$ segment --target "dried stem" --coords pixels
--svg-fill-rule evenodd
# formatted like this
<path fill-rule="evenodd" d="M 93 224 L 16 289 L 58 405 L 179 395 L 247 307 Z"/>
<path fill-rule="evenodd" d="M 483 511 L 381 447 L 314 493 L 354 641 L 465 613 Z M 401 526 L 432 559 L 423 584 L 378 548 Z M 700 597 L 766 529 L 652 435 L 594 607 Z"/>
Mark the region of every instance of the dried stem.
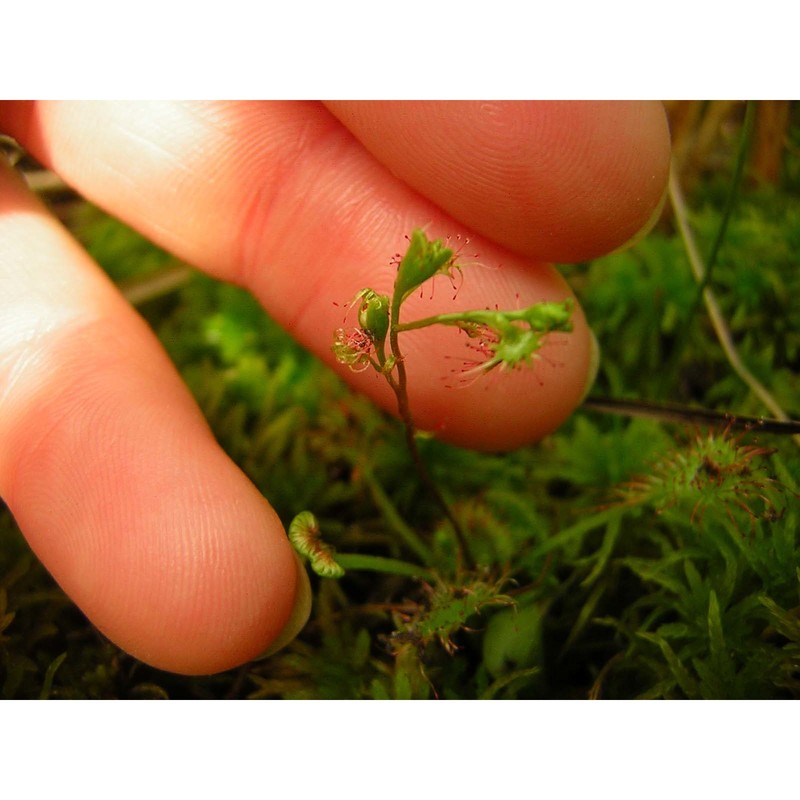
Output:
<path fill-rule="evenodd" d="M 711 287 L 705 286 L 702 291 L 702 297 L 716 335 L 731 366 L 736 373 L 777 420 L 788 422 L 790 418 L 769 391 L 745 366 L 735 346 L 732 336 Z M 706 276 L 706 269 L 688 222 L 687 208 L 675 170 L 671 169 L 669 181 L 669 194 L 679 231 L 683 241 L 695 279 L 702 285 Z M 794 440 L 800 446 L 800 435 L 794 435 Z"/>
<path fill-rule="evenodd" d="M 637 400 L 630 400 L 593 396 L 584 401 L 583 406 L 594 411 L 630 417 L 650 418 L 665 422 L 715 425 L 718 424 L 735 430 L 752 431 L 774 434 L 800 434 L 800 420 L 782 420 L 734 415 L 728 412 L 719 412 L 707 409 Z"/>

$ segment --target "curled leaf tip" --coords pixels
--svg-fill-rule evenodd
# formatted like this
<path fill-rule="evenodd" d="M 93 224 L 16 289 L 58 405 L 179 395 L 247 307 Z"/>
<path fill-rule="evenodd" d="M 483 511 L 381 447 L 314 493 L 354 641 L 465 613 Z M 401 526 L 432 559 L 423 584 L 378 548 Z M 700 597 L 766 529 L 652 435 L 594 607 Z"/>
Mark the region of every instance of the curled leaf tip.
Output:
<path fill-rule="evenodd" d="M 322 577 L 331 578 L 341 578 L 345 573 L 344 569 L 335 561 L 335 550 L 321 540 L 319 523 L 314 515 L 309 511 L 304 511 L 296 515 L 289 526 L 288 537 L 295 550 L 301 555 L 307 558 L 313 571 Z"/>

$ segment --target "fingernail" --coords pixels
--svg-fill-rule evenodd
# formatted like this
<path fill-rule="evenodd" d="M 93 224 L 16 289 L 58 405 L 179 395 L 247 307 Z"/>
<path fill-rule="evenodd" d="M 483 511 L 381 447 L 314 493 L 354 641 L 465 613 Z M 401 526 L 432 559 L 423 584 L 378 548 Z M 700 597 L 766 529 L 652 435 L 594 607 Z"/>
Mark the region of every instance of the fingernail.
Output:
<path fill-rule="evenodd" d="M 309 579 L 304 565 L 298 555 L 294 553 L 297 569 L 297 587 L 294 608 L 283 629 L 267 650 L 253 660 L 261 660 L 275 654 L 296 638 L 306 624 L 310 615 L 312 603 L 312 593 Z"/>
<path fill-rule="evenodd" d="M 579 404 L 583 402 L 586 397 L 589 393 L 596 379 L 599 370 L 600 358 L 600 347 L 594 332 L 589 329 L 590 339 L 590 357 L 589 368 L 587 376 L 587 381 L 582 395 Z"/>

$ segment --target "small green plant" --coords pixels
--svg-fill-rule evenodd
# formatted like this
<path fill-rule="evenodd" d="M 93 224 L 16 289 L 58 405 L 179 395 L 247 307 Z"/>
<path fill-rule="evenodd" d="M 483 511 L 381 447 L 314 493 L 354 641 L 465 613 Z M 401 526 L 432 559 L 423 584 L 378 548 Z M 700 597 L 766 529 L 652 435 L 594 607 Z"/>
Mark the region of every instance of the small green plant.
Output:
<path fill-rule="evenodd" d="M 410 643 L 422 650 L 433 641 L 438 641 L 447 653 L 452 655 L 458 647 L 451 637 L 464 628 L 468 620 L 479 613 L 482 608 L 498 605 L 514 605 L 512 597 L 500 593 L 501 583 L 493 584 L 476 578 L 458 586 L 453 583 L 440 583 L 435 586 L 423 585 L 427 601 L 396 613 L 396 630 L 390 638 L 393 651 L 401 649 L 404 644 Z"/>
<path fill-rule="evenodd" d="M 433 587 L 425 582 L 422 600 L 395 614 L 396 630 L 389 639 L 395 655 L 409 642 L 421 650 L 436 641 L 451 655 L 456 647 L 453 638 L 482 607 L 513 603 L 513 599 L 501 593 L 505 578 L 501 573 L 488 578 L 490 569 L 475 570 L 473 554 L 461 521 L 439 489 L 425 463 L 417 443 L 416 429 L 409 401 L 406 370 L 399 338 L 403 332 L 439 325 L 455 327 L 467 336 L 466 346 L 479 357 L 467 361 L 466 376 L 470 379 L 497 369 L 513 370 L 533 365 L 550 332 L 571 332 L 572 299 L 534 304 L 526 308 L 507 311 L 485 309 L 439 314 L 409 322 L 401 321 L 401 305 L 427 282 L 444 275 L 453 283 L 460 268 L 457 254 L 441 240 L 430 240 L 422 229 L 413 230 L 405 256 L 396 258 L 397 272 L 391 297 L 366 287 L 358 292 L 348 308 L 357 308 L 357 327 L 336 329 L 332 349 L 338 361 L 356 372 L 371 368 L 385 379 L 395 395 L 400 416 L 404 424 L 406 443 L 419 475 L 451 525 L 457 547 L 449 581 L 435 576 Z M 318 522 L 310 511 L 303 511 L 290 522 L 289 537 L 297 552 L 309 559 L 310 566 L 320 577 L 341 578 L 345 573 L 343 562 L 366 569 L 418 576 L 424 571 L 397 560 L 345 554 L 335 559 L 333 549 L 321 540 Z M 398 519 L 398 525 L 417 555 L 431 567 L 447 562 Z M 447 551 L 446 537 L 439 539 L 439 551 Z M 472 573 L 462 570 L 465 563 L 473 567 Z"/>
<path fill-rule="evenodd" d="M 392 296 L 382 295 L 369 288 L 362 289 L 356 295 L 351 305 L 358 308 L 358 326 L 349 330 L 341 328 L 336 331 L 333 351 L 339 362 L 357 371 L 371 367 L 384 376 L 397 397 L 398 409 L 405 424 L 413 430 L 414 426 L 408 406 L 406 375 L 399 339 L 402 332 L 440 325 L 457 327 L 470 338 L 469 346 L 483 357 L 474 364 L 475 375 L 485 373 L 498 367 L 509 369 L 532 365 L 549 334 L 556 331 L 570 332 L 573 302 L 569 297 L 561 302 L 541 302 L 520 310 L 505 311 L 485 309 L 435 315 L 410 322 L 400 322 L 401 304 L 425 283 L 439 275 L 446 276 L 452 281 L 456 272 L 460 272 L 457 255 L 440 240 L 430 241 L 422 229 L 417 229 L 410 235 L 408 250 L 399 262 Z"/>
<path fill-rule="evenodd" d="M 779 498 L 786 490 L 768 473 L 765 458 L 777 452 L 775 448 L 742 443 L 742 435 L 732 436 L 728 428 L 719 433 L 710 430 L 705 436 L 697 435 L 690 448 L 671 453 L 650 467 L 649 474 L 625 484 L 619 490 L 623 502 L 632 505 L 643 503 L 651 506 L 659 513 L 683 503 L 688 506 L 690 523 L 701 524 L 706 509 L 722 511 L 735 529 L 741 531 L 741 514 L 752 530 L 758 520 L 772 521 L 780 517 Z"/>
<path fill-rule="evenodd" d="M 338 361 L 356 371 L 371 368 L 384 377 L 396 396 L 398 411 L 405 427 L 407 444 L 422 479 L 429 488 L 452 525 L 464 556 L 468 552 L 461 525 L 433 481 L 420 454 L 415 437 L 416 430 L 408 398 L 406 369 L 400 343 L 400 333 L 438 325 L 455 327 L 466 334 L 468 347 L 480 357 L 471 361 L 465 375 L 476 377 L 495 369 L 513 369 L 532 365 L 550 333 L 571 331 L 572 298 L 559 302 L 541 302 L 520 310 L 505 311 L 485 309 L 439 314 L 409 322 L 401 322 L 401 308 L 406 299 L 437 276 L 445 276 L 452 281 L 460 268 L 457 255 L 441 240 L 430 240 L 422 229 L 414 229 L 405 255 L 397 260 L 398 268 L 391 297 L 367 288 L 358 291 L 350 307 L 357 307 L 358 326 L 350 329 L 341 328 L 336 331 L 332 349 Z"/>

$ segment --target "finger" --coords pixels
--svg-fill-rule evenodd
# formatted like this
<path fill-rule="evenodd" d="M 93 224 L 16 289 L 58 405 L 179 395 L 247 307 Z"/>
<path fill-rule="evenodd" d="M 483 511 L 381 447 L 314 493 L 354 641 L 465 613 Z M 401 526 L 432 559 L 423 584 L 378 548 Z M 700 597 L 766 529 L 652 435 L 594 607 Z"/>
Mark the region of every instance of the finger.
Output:
<path fill-rule="evenodd" d="M 53 576 L 103 633 L 128 652 L 160 668 L 187 673 L 207 673 L 229 668 L 258 654 L 282 634 L 298 591 L 298 569 L 280 522 L 265 500 L 217 446 L 200 412 L 150 331 L 89 259 L 4 166 L 0 165 L 0 281 L 4 289 L 0 310 L 0 491 L 34 550 Z"/>
<path fill-rule="evenodd" d="M 459 233 L 465 228 L 379 165 L 335 118 L 317 104 L 280 103 L 164 104 L 54 104 L 14 107 L 8 117 L 11 130 L 42 159 L 92 199 L 133 224 L 156 241 L 213 274 L 248 286 L 285 328 L 332 365 L 332 332 L 342 324 L 341 305 L 366 286 L 388 293 L 394 273 L 388 258 L 404 246 L 404 234 L 424 224 L 431 235 Z M 459 365 L 466 358 L 463 338 L 450 331 L 431 330 L 406 335 L 412 411 L 419 426 L 455 443 L 500 450 L 536 440 L 562 422 L 581 399 L 591 367 L 591 336 L 578 310 L 573 333 L 555 340 L 535 369 L 457 389 Z M 480 266 L 468 270 L 457 297 L 440 289 L 432 301 L 426 295 L 409 300 L 406 318 L 472 307 L 496 306 L 516 307 L 543 300 L 562 300 L 571 294 L 559 275 L 547 265 L 517 256 L 478 236 L 467 251 Z M 344 376 L 391 411 L 395 402 L 384 382 L 374 375 Z"/>
<path fill-rule="evenodd" d="M 661 204 L 668 176 L 670 149 L 669 133 L 664 108 L 658 102 L 339 102 L 326 105 L 349 128 L 369 151 L 404 181 L 470 227 L 515 250 L 547 261 L 574 262 L 600 256 L 622 245 L 646 225 Z"/>
<path fill-rule="evenodd" d="M 622 245 L 646 225 L 663 200 L 669 168 L 670 149 L 669 132 L 664 107 L 658 102 L 542 102 L 330 102 L 326 104 L 371 153 L 394 173 L 466 225 L 509 247 L 544 260 L 575 261 L 597 256 Z M 161 129 L 181 120 L 163 108 L 161 125 L 154 123 L 159 112 L 140 107 L 129 109 L 135 117 L 142 113 L 151 121 L 138 120 L 148 140 L 158 141 Z M 36 138 L 38 133 L 30 104 L 21 104 L 10 121 Z M 103 116 L 88 115 L 82 136 L 73 143 L 73 152 L 103 124 Z M 240 138 L 248 156 L 256 144 L 243 123 Z M 229 108 L 223 116 L 237 126 L 244 121 Z M 229 158 L 234 142 L 228 150 L 206 153 L 211 158 Z M 297 153 L 305 144 L 302 136 L 300 142 L 289 142 L 291 152 Z M 184 134 L 197 124 L 183 122 Z M 259 112 L 266 126 L 269 113 Z"/>

